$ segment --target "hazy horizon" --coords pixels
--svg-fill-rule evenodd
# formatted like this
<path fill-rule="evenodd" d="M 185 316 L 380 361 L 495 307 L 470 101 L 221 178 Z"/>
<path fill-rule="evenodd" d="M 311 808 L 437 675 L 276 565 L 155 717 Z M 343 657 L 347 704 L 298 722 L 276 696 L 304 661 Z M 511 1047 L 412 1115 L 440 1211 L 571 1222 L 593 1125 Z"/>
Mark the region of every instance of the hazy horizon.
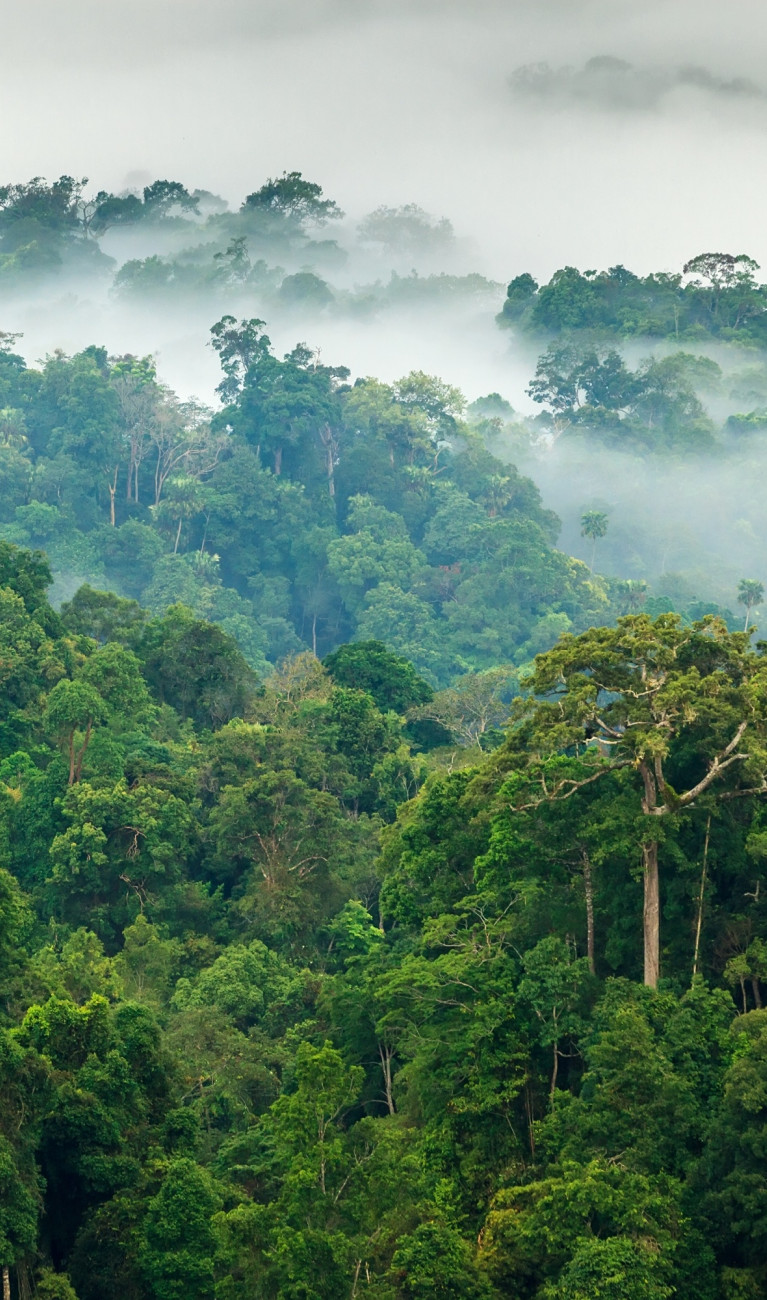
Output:
<path fill-rule="evenodd" d="M 24 180 L 33 175 L 87 174 L 96 185 L 117 190 L 143 176 L 172 178 L 221 193 L 235 203 L 269 175 L 297 168 L 318 181 L 355 218 L 379 204 L 413 202 L 452 219 L 460 236 L 475 241 L 477 268 L 504 280 L 526 268 L 541 276 L 566 263 L 601 266 L 621 261 L 639 270 L 674 269 L 694 253 L 710 248 L 743 251 L 767 262 L 767 246 L 756 189 L 766 152 L 767 96 L 758 8 L 752 0 L 733 0 L 723 27 L 719 6 L 680 0 L 640 4 L 635 0 L 532 0 L 388 4 L 342 0 L 221 0 L 132 0 L 108 10 L 93 0 L 75 0 L 65 7 L 48 0 L 29 0 L 22 9 L 5 4 L 5 65 L 0 106 L 14 126 L 2 149 L 3 180 Z"/>

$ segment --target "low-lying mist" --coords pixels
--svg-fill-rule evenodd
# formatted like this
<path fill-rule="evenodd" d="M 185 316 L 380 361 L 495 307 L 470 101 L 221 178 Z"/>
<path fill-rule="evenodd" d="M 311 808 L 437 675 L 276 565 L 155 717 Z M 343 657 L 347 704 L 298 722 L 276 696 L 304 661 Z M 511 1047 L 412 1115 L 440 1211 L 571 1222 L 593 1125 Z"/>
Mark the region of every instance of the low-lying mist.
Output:
<path fill-rule="evenodd" d="M 226 0 L 215 10 L 197 0 L 134 0 L 109 8 L 84 0 L 65 6 L 34 0 L 8 17 L 0 108 L 15 125 L 5 142 L 1 181 L 88 173 L 92 189 L 137 190 L 161 176 L 207 187 L 206 212 L 236 212 L 246 193 L 291 167 L 319 182 L 347 216 L 313 232 L 310 252 L 282 247 L 265 259 L 262 282 L 185 291 L 169 284 L 145 292 L 114 284 L 126 263 L 145 261 L 212 267 L 227 248 L 226 225 L 184 222 L 108 230 L 99 243 L 112 265 L 21 284 L 0 279 L 0 330 L 22 334 L 17 346 L 30 363 L 54 351 L 104 344 L 112 354 L 153 354 L 162 380 L 179 393 L 214 405 L 220 365 L 208 343 L 210 326 L 223 314 L 264 319 L 278 355 L 304 340 L 327 363 L 390 381 L 414 369 L 438 375 L 461 388 L 468 400 L 497 391 L 525 418 L 536 412 L 526 391 L 544 343 L 498 330 L 505 283 L 527 270 L 542 280 L 565 264 L 674 272 L 702 248 L 746 251 L 767 264 L 761 195 L 767 113 L 760 9 L 754 0 L 732 0 L 725 27 L 716 8 L 685 0 L 577 0 L 481 0 L 477 3 Z M 609 514 L 608 534 L 597 547 L 596 566 L 621 577 L 643 578 L 675 599 L 702 597 L 733 606 L 739 577 L 761 576 L 766 536 L 760 497 L 764 455 L 757 432 L 737 445 L 724 439 L 709 453 L 676 457 L 614 450 L 582 433 L 547 444 L 532 432 L 500 437 L 498 448 L 533 477 L 562 522 L 561 547 L 589 559 L 579 526 L 582 510 L 596 506 Z M 382 205 L 395 209 L 420 205 L 444 236 L 416 248 L 360 239 L 360 221 Z M 314 301 L 288 295 L 281 281 L 308 273 L 323 282 Z M 720 425 L 738 407 L 709 392 L 700 398 Z M 639 341 L 623 347 L 631 365 L 652 350 Z M 683 343 L 734 367 L 730 354 Z"/>
<path fill-rule="evenodd" d="M 555 510 L 563 523 L 559 543 L 561 549 L 590 562 L 592 545 L 580 534 L 583 511 L 597 508 L 609 514 L 607 535 L 597 543 L 595 567 L 607 575 L 649 581 L 653 595 L 667 595 L 678 609 L 696 600 L 709 600 L 736 611 L 737 583 L 744 577 L 767 577 L 767 519 L 764 508 L 764 484 L 767 471 L 767 447 L 755 436 L 742 447 L 695 458 L 650 457 L 609 449 L 584 439 L 561 439 L 551 447 L 523 450 L 516 439 L 511 449 L 502 438 L 493 446 L 499 455 L 509 455 L 539 486 L 545 505 Z"/>
<path fill-rule="evenodd" d="M 757 432 L 736 441 L 723 437 L 708 455 L 643 454 L 609 448 L 586 431 L 570 432 L 551 442 L 529 421 L 538 411 L 526 391 L 544 342 L 501 331 L 494 318 L 503 298 L 500 289 L 435 302 L 389 302 L 354 311 L 341 298 L 333 306 L 277 305 L 250 291 L 230 289 L 214 293 L 138 295 L 114 292 L 109 279 L 71 277 L 5 296 L 3 327 L 23 334 L 16 347 L 32 362 L 59 348 L 71 354 L 96 341 L 114 354 L 154 355 L 161 379 L 184 398 L 194 396 L 215 407 L 215 387 L 221 376 L 218 359 L 209 345 L 209 326 L 224 313 L 264 318 L 277 353 L 287 352 L 299 339 L 315 349 L 324 364 L 349 366 L 352 379 L 371 375 L 390 382 L 413 370 L 424 370 L 460 387 L 469 402 L 494 391 L 510 402 L 521 421 L 491 440 L 492 451 L 513 462 L 539 486 L 544 503 L 561 518 L 560 548 L 589 562 L 592 544 L 581 536 L 581 515 L 585 509 L 603 509 L 609 516 L 607 536 L 596 547 L 596 569 L 617 578 L 645 579 L 653 595 L 667 595 L 679 609 L 697 599 L 736 609 L 737 582 L 744 576 L 762 577 L 767 537 L 762 485 L 767 469 L 767 448 Z M 687 344 L 688 349 L 717 359 L 727 379 L 718 392 L 700 393 L 708 410 L 721 422 L 738 407 L 736 375 L 753 373 L 755 390 L 746 394 L 754 403 L 763 381 L 757 358 L 724 346 Z M 362 255 L 358 249 L 332 281 L 353 287 L 355 282 L 385 282 L 394 267 L 383 272 L 381 255 Z M 673 351 L 671 344 L 633 340 L 622 349 L 629 365 L 650 354 Z M 124 253 L 145 254 L 152 237 L 124 239 L 122 233 L 107 249 L 119 265 Z"/>

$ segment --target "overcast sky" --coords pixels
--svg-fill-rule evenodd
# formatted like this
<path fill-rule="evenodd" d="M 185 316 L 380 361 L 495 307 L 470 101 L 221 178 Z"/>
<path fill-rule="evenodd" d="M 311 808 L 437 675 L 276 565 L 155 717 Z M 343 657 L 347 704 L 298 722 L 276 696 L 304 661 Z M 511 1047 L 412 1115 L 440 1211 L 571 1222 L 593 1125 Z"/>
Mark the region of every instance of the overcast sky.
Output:
<path fill-rule="evenodd" d="M 353 216 L 380 204 L 416 201 L 477 241 L 477 265 L 503 280 L 527 268 L 541 275 L 564 263 L 597 268 L 621 261 L 638 269 L 674 269 L 700 250 L 747 251 L 767 266 L 764 178 L 767 161 L 767 26 L 761 0 L 436 0 L 23 0 L 0 0 L 3 38 L 0 93 L 2 180 L 70 172 L 111 188 L 158 175 L 215 190 L 236 201 L 272 174 L 295 168 L 319 182 Z"/>

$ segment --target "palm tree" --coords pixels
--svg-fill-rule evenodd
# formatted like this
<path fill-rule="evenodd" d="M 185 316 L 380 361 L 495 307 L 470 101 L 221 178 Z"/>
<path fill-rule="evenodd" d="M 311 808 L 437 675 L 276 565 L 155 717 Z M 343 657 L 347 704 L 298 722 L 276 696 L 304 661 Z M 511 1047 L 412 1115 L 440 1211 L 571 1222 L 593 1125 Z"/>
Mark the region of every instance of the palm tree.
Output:
<path fill-rule="evenodd" d="M 744 631 L 747 631 L 752 608 L 760 606 L 763 600 L 765 589 L 763 584 L 755 579 L 743 579 L 739 581 L 737 601 L 746 607 Z"/>
<path fill-rule="evenodd" d="M 608 526 L 608 516 L 605 512 L 591 510 L 583 513 L 581 517 L 581 536 L 587 537 L 592 540 L 592 552 L 590 568 L 593 574 L 597 540 L 603 538 L 606 534 Z"/>
<path fill-rule="evenodd" d="M 625 602 L 628 612 L 635 613 L 640 609 L 646 598 L 648 590 L 648 583 L 642 579 L 628 579 L 618 583 L 618 589 Z"/>
<path fill-rule="evenodd" d="M 511 477 L 495 474 L 489 477 L 486 490 L 482 498 L 482 502 L 485 506 L 490 517 L 495 518 L 501 510 L 513 500 L 515 489 Z"/>
<path fill-rule="evenodd" d="M 199 513 L 202 507 L 202 487 L 198 480 L 188 475 L 178 475 L 167 480 L 165 498 L 152 509 L 158 519 L 171 521 L 177 525 L 173 553 L 177 554 L 183 522 L 192 518 Z"/>

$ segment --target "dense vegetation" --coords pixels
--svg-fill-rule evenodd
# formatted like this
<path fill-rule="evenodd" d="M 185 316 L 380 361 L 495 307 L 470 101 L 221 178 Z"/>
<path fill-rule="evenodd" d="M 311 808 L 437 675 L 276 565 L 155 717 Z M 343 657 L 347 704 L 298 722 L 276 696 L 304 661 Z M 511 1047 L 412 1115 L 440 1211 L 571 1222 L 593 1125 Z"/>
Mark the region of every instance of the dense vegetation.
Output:
<path fill-rule="evenodd" d="M 391 387 L 371 379 L 348 384 L 348 370 L 326 366 L 302 344 L 282 360 L 275 357 L 260 322 L 223 317 L 212 333 L 223 363 L 222 409 L 215 413 L 179 401 L 158 382 L 150 359 L 108 356 L 95 346 L 71 358 L 56 354 L 34 370 L 7 346 L 0 354 L 4 487 L 0 495 L 1 534 L 8 542 L 45 549 L 67 595 L 80 583 L 114 589 L 157 614 L 179 600 L 232 634 L 257 672 L 306 647 L 321 655 L 350 638 L 382 639 L 414 662 L 433 685 L 445 687 L 458 675 L 528 659 L 566 630 L 609 618 L 627 606 L 632 594 L 615 582 L 611 585 L 553 547 L 559 522 L 542 507 L 535 485 L 487 452 L 480 424 L 464 422 L 465 399 L 452 387 L 417 371 Z"/>
<path fill-rule="evenodd" d="M 49 576 L 42 556 L 1 544 L 2 620 L 0 1059 L 0 1259 L 20 1293 L 96 1300 L 116 1285 L 125 1297 L 559 1297 L 723 1297 L 764 1294 L 764 1072 L 767 1049 L 767 936 L 762 907 L 767 719 L 764 658 L 716 619 L 685 627 L 675 615 L 629 615 L 615 628 L 568 636 L 538 660 L 503 740 L 498 680 L 440 701 L 409 664 L 374 640 L 343 646 L 322 663 L 306 651 L 260 684 L 230 638 L 179 604 L 151 618 L 130 600 L 86 590 L 56 613 L 45 598 Z"/>
<path fill-rule="evenodd" d="M 414 204 L 378 208 L 358 222 L 349 245 L 325 236 L 324 227 L 345 217 L 337 202 L 323 197 L 322 187 L 293 172 L 267 181 L 247 196 L 235 212 L 219 196 L 197 189 L 190 192 L 181 182 L 159 179 L 139 191 L 116 195 L 103 191 L 87 193 L 88 180 L 63 176 L 51 184 L 38 177 L 27 182 L 0 186 L 0 287 L 12 295 L 66 277 L 111 283 L 117 296 L 127 301 L 182 302 L 197 299 L 258 300 L 262 309 L 305 312 L 331 310 L 363 318 L 391 306 L 493 299 L 501 286 L 476 273 L 446 273 L 438 264 L 453 254 L 457 241 L 450 221 L 434 218 Z M 345 267 L 355 264 L 355 254 L 377 277 L 363 284 L 346 282 Z M 329 276 L 341 276 L 340 284 L 330 285 Z"/>
<path fill-rule="evenodd" d="M 596 566 L 610 518 L 596 506 L 578 517 L 590 565 L 556 549 L 559 524 L 531 482 L 491 449 L 565 435 L 665 456 L 714 448 L 724 461 L 736 429 L 712 418 L 699 394 L 761 392 L 761 289 L 745 259 L 721 258 L 671 278 L 561 271 L 542 290 L 527 276 L 512 282 L 503 316 L 515 336 L 543 349 L 529 392 L 547 412 L 523 422 L 496 393 L 468 405 L 457 388 L 417 371 L 390 385 L 326 363 L 303 343 L 279 358 L 259 316 L 222 314 L 210 333 L 223 370 L 216 409 L 181 400 L 159 381 L 152 359 L 91 348 L 28 365 L 10 334 L 0 349 L 0 1263 L 11 1300 L 320 1300 L 667 1300 L 756 1300 L 767 1295 L 767 1009 L 767 803 L 767 658 L 748 630 L 765 590 L 756 577 L 739 583 L 740 618 L 698 599 L 674 607 L 642 581 L 604 578 Z M 211 196 L 160 181 L 136 195 L 86 197 L 70 177 L 0 189 L 0 274 L 7 282 L 106 267 L 100 245 L 117 229 L 185 242 L 195 228 L 225 240 L 195 257 L 152 253 L 117 274 L 120 293 L 162 281 L 168 294 L 187 265 L 229 303 L 256 285 L 258 249 L 281 247 L 293 269 L 268 290 L 319 312 L 344 306 L 307 265 L 341 247 L 313 236 L 341 213 L 294 172 L 264 185 L 231 214 Z M 448 249 L 453 231 L 412 207 L 369 214 L 358 238 L 407 251 Z M 691 339 L 753 349 L 748 373 L 688 352 Z M 670 343 L 639 362 L 619 350 L 628 333 Z M 758 435 L 756 403 L 743 429 Z"/>

